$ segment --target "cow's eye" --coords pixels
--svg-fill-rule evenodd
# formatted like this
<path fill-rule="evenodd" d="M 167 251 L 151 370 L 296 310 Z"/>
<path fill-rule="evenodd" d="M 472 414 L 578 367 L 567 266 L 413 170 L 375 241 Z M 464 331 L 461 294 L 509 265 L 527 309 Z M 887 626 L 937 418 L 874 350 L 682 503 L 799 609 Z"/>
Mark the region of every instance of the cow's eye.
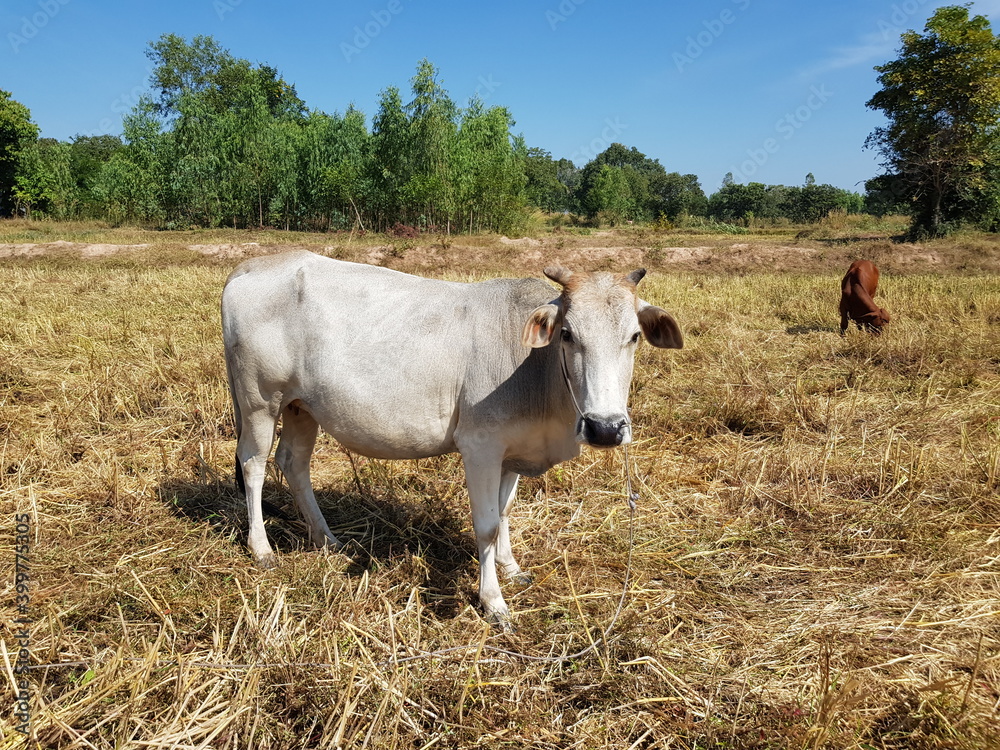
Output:
<path fill-rule="evenodd" d="M 629 341 L 633 344 L 637 344 L 640 338 L 641 334 L 640 332 L 635 332 Z"/>
<path fill-rule="evenodd" d="M 563 327 L 561 330 L 561 339 L 566 342 L 571 343 L 575 340 L 572 334 L 567 328 Z"/>

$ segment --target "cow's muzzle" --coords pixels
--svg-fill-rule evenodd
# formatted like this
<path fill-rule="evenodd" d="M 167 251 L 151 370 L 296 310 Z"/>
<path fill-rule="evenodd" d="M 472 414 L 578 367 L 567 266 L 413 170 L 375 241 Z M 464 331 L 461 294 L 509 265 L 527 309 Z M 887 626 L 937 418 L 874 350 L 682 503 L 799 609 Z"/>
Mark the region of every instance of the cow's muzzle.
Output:
<path fill-rule="evenodd" d="M 631 431 L 629 419 L 621 417 L 614 417 L 610 418 L 593 416 L 583 416 L 578 423 L 577 436 L 579 441 L 598 448 L 611 448 L 631 442 Z"/>

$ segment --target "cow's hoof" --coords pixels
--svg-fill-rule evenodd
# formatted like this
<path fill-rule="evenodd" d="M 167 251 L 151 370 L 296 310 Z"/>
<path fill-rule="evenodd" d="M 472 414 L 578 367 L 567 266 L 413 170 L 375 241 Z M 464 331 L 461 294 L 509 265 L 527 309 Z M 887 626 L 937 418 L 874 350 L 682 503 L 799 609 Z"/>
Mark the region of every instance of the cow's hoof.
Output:
<path fill-rule="evenodd" d="M 531 586 L 534 581 L 534 577 L 529 573 L 523 571 L 509 577 L 509 581 L 522 590 Z"/>
<path fill-rule="evenodd" d="M 486 619 L 492 628 L 499 631 L 507 633 L 512 633 L 516 630 L 513 625 L 509 612 L 495 612 L 486 615 Z"/>
<path fill-rule="evenodd" d="M 315 546 L 321 550 L 327 550 L 331 552 L 338 552 L 344 550 L 344 544 L 335 537 L 324 537 L 318 541 L 314 541 Z"/>
<path fill-rule="evenodd" d="M 258 568 L 262 570 L 270 570 L 278 567 L 278 561 L 276 556 L 272 553 L 268 553 L 255 558 L 255 563 Z"/>

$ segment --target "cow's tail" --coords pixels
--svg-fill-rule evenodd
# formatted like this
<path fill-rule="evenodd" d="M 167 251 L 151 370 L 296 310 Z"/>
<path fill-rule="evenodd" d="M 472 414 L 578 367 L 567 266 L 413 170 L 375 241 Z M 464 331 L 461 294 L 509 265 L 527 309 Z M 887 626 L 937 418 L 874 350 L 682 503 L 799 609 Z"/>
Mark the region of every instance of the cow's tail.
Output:
<path fill-rule="evenodd" d="M 227 378 L 231 400 L 233 405 L 235 424 L 235 431 L 238 443 L 242 430 L 242 420 L 240 408 L 236 393 L 230 360 L 227 351 L 226 362 Z M 235 483 L 239 493 L 245 496 L 246 492 L 245 480 L 242 465 L 237 451 L 235 455 L 235 466 L 234 471 L 235 479 Z"/>

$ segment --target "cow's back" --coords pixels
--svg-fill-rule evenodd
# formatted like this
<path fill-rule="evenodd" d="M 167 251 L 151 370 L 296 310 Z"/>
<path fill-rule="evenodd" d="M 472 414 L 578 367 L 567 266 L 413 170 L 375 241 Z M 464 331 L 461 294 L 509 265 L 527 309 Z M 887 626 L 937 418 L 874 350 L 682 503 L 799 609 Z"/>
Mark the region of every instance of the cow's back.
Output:
<path fill-rule="evenodd" d="M 854 261 L 849 268 L 842 282 L 842 292 L 850 295 L 852 285 L 859 284 L 869 296 L 874 296 L 876 292 L 879 278 L 878 268 L 870 260 L 860 259 Z"/>

